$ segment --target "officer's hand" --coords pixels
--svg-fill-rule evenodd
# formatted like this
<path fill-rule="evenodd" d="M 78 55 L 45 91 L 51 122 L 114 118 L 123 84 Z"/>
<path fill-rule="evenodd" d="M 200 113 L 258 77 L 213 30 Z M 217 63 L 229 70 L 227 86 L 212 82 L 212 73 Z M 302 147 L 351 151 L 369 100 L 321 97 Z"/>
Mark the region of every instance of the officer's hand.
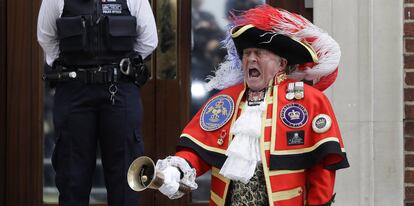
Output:
<path fill-rule="evenodd" d="M 159 189 L 160 192 L 169 197 L 171 197 L 178 192 L 179 185 L 180 179 L 180 172 L 177 167 L 172 166 L 168 166 L 168 167 L 161 171 L 160 171 L 164 176 L 164 182 L 162 186 Z"/>

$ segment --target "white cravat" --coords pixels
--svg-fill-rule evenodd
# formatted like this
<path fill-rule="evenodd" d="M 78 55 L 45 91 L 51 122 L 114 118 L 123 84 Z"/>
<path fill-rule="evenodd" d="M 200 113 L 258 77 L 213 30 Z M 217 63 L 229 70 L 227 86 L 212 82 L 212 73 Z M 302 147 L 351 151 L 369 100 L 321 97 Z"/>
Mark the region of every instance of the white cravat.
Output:
<path fill-rule="evenodd" d="M 262 115 L 266 108 L 265 102 L 263 102 L 257 106 L 249 106 L 245 105 L 245 110 L 231 128 L 231 133 L 235 135 L 235 137 L 229 146 L 226 152 L 227 158 L 220 171 L 220 174 L 232 180 L 237 180 L 246 183 L 249 181 L 254 174 L 257 162 L 261 160 L 259 142 L 261 134 L 262 122 Z"/>

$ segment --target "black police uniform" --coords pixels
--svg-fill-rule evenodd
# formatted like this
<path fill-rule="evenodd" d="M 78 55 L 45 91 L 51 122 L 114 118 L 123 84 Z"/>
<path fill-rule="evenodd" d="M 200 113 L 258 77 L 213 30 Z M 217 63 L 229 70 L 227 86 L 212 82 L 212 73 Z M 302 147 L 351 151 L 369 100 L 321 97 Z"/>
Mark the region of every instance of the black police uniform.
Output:
<path fill-rule="evenodd" d="M 119 63 L 122 58 L 134 56 L 133 46 L 136 35 L 136 19 L 130 13 L 127 6 L 126 0 L 65 0 L 63 14 L 57 21 L 60 55 L 58 59 L 54 64 L 54 68 L 59 70 L 76 71 L 77 77 L 70 80 L 57 82 L 54 102 L 54 120 L 56 136 L 56 145 L 52 159 L 52 163 L 56 173 L 56 184 L 59 191 L 59 204 L 63 206 L 77 206 L 88 205 L 93 176 L 96 165 L 96 155 L 98 142 L 101 149 L 103 167 L 109 205 L 118 206 L 138 205 L 138 194 L 129 188 L 126 177 L 128 168 L 132 161 L 143 154 L 143 144 L 140 130 L 143 109 L 139 90 L 136 84 L 128 77 L 119 72 Z"/>

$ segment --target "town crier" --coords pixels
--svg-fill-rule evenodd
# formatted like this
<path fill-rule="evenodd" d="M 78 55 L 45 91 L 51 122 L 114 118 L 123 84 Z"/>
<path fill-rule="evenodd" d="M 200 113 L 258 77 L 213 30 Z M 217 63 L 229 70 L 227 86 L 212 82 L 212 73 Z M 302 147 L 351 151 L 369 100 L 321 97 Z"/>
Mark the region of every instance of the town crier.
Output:
<path fill-rule="evenodd" d="M 209 99 L 183 130 L 178 143 L 176 155 L 157 161 L 157 170 L 164 174 L 166 182 L 158 189 L 171 199 L 178 198 L 183 195 L 178 189 L 178 184 L 182 183 L 196 190 L 195 177 L 204 174 L 207 170 L 212 170 L 210 205 L 255 205 L 259 206 L 270 205 L 280 206 L 331 205 L 335 196 L 334 187 L 336 170 L 349 167 L 343 142 L 334 112 L 328 99 L 322 92 L 334 82 L 337 75 L 340 53 L 339 45 L 330 36 L 301 16 L 284 10 L 265 5 L 246 11 L 233 18 L 233 24 L 224 43 L 228 50 L 226 59 L 215 72 L 215 76 L 210 78 L 207 87 L 222 90 L 217 94 Z"/>

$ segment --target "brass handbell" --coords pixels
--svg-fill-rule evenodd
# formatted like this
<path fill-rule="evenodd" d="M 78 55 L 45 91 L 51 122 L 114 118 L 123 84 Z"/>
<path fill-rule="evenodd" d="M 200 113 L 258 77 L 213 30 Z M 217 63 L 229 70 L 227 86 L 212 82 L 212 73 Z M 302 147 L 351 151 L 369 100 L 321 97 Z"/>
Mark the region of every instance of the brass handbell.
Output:
<path fill-rule="evenodd" d="M 142 191 L 148 188 L 155 189 L 161 187 L 164 182 L 164 176 L 161 172 L 156 171 L 154 161 L 150 158 L 146 156 L 141 156 L 133 161 L 128 170 L 127 177 L 128 185 L 135 191 Z M 191 188 L 188 186 L 180 183 L 178 191 L 185 193 L 191 192 Z"/>

